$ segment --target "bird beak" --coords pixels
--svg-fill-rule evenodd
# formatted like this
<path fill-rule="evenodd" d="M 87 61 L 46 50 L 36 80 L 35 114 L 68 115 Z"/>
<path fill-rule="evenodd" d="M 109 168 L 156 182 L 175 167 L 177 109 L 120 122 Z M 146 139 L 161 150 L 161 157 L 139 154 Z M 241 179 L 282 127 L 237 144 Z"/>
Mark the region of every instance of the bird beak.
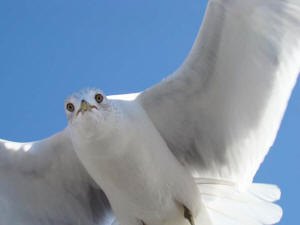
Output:
<path fill-rule="evenodd" d="M 83 111 L 86 111 L 90 110 L 90 104 L 84 100 L 82 100 L 80 109 Z"/>
<path fill-rule="evenodd" d="M 76 115 L 79 116 L 77 115 L 81 112 L 83 113 L 87 111 L 91 111 L 93 108 L 97 109 L 99 109 L 95 106 L 90 105 L 87 101 L 83 100 L 82 99 L 80 108 L 77 112 Z"/>

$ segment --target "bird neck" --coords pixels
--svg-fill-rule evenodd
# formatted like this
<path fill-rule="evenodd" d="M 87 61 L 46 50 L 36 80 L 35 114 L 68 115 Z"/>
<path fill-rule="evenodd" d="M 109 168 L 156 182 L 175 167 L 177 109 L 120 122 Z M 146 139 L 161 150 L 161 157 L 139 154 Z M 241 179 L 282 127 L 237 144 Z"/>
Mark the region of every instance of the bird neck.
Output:
<path fill-rule="evenodd" d="M 94 157 L 94 155 L 101 156 L 101 159 L 106 159 L 118 155 L 123 154 L 126 150 L 125 146 L 127 145 L 131 135 L 134 136 L 134 132 L 132 128 L 131 119 L 129 119 L 130 115 L 126 111 L 126 105 L 124 106 L 121 104 L 117 104 L 114 106 L 114 110 L 106 115 L 97 115 L 93 114 L 87 115 L 83 115 L 81 119 L 77 121 L 77 123 L 70 125 L 69 128 L 71 139 L 75 149 L 78 154 L 85 155 L 85 157 Z"/>

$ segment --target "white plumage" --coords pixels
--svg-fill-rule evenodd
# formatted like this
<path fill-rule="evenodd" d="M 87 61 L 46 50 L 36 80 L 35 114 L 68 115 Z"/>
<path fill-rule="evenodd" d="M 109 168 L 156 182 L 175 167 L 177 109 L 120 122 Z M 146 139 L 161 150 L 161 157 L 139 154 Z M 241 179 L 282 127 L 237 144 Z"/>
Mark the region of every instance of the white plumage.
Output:
<path fill-rule="evenodd" d="M 69 124 L 66 130 L 48 139 L 32 143 L 15 143 L 2 140 L 0 144 L 0 224 L 42 224 L 111 224 L 132 225 L 144 223 L 148 225 L 188 223 L 183 214 L 183 206 L 187 207 L 195 218 L 196 225 L 205 224 L 255 225 L 273 224 L 279 221 L 282 214 L 281 208 L 272 203 L 280 198 L 280 191 L 276 186 L 263 184 L 252 184 L 253 178 L 274 140 L 299 72 L 300 42 L 300 0 L 211 0 L 208 5 L 205 18 L 192 50 L 183 64 L 174 74 L 155 86 L 141 93 L 106 97 L 99 89 L 86 89 L 67 98 L 66 104 L 71 103 L 72 107 L 66 110 Z M 98 93 L 102 96 L 101 102 L 94 98 Z M 108 203 L 106 195 L 111 204 L 113 213 Z"/>

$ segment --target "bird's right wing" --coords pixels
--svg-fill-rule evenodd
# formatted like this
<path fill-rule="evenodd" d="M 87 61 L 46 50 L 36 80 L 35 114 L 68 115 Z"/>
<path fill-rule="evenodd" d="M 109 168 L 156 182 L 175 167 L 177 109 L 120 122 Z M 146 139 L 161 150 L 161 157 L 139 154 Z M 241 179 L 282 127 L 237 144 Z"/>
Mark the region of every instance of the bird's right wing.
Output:
<path fill-rule="evenodd" d="M 0 224 L 7 225 L 110 225 L 114 222 L 114 217 L 111 211 L 107 198 L 100 188 L 96 185 L 87 173 L 79 161 L 74 150 L 66 130 L 58 134 L 42 141 L 27 143 L 19 143 L 0 140 Z"/>

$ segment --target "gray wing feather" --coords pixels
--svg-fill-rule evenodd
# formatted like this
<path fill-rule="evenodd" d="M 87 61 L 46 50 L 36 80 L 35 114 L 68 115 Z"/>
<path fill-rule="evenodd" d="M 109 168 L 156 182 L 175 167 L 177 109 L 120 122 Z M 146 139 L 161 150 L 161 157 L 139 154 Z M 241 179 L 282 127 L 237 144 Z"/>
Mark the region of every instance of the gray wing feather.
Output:
<path fill-rule="evenodd" d="M 102 191 L 93 181 L 87 173 L 79 161 L 67 134 L 64 131 L 56 135 L 45 140 L 31 143 L 19 143 L 0 140 L 0 224 L 21 225 L 107 225 L 113 224 L 114 218 L 109 203 L 105 195 Z"/>

